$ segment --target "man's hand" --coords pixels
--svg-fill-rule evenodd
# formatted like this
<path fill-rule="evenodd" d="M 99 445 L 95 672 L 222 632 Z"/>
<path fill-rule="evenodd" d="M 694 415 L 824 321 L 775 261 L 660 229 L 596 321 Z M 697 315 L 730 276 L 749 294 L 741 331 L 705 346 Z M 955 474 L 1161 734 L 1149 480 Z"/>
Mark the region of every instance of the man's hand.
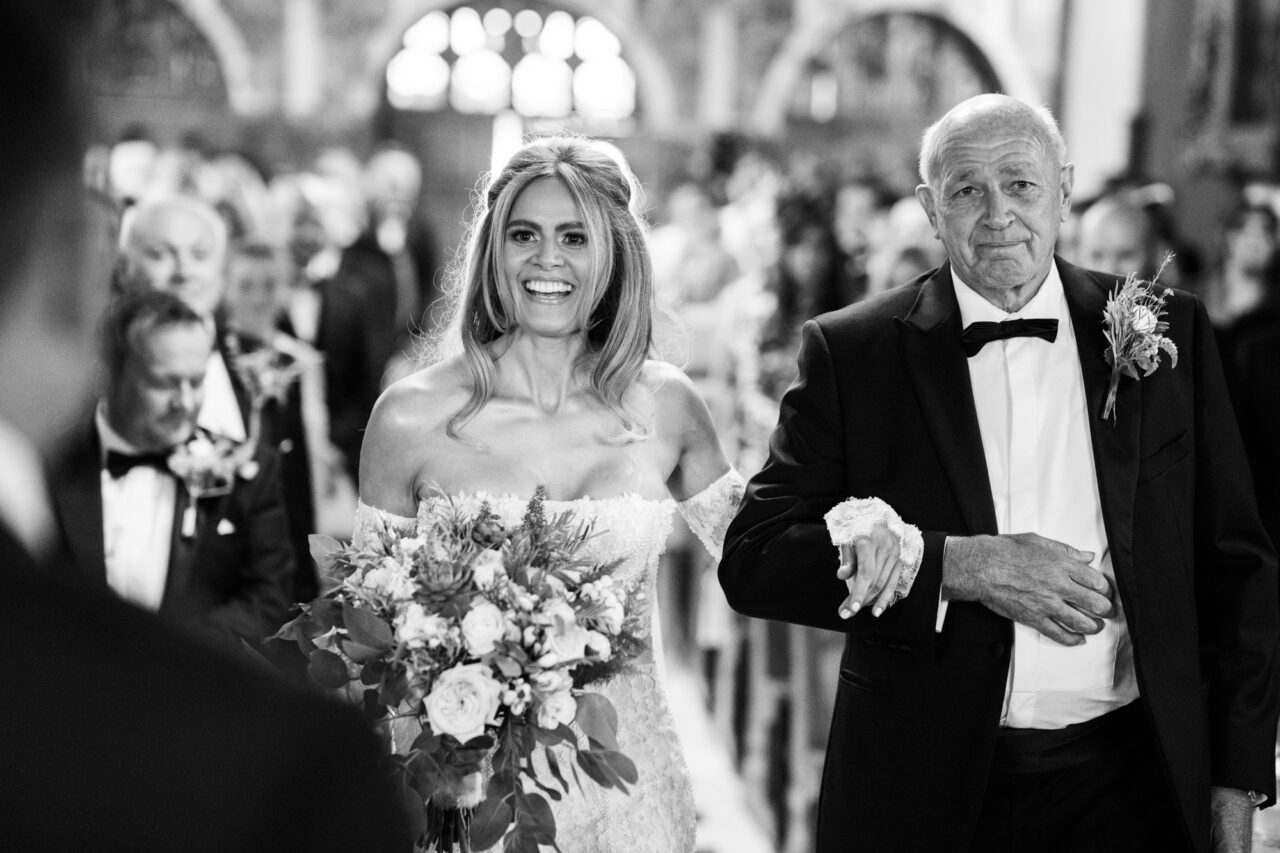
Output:
<path fill-rule="evenodd" d="M 1104 619 L 1115 613 L 1109 579 L 1089 565 L 1095 555 L 1033 533 L 993 536 L 955 537 L 948 540 L 943 569 L 943 592 L 946 599 L 977 601 L 1002 616 L 1030 627 L 1066 646 L 1083 644 L 1086 636 L 1101 631 Z"/>
<path fill-rule="evenodd" d="M 903 568 L 900 541 L 882 522 L 873 527 L 869 536 L 859 538 L 851 545 L 840 545 L 840 565 L 836 577 L 846 582 L 849 594 L 840 606 L 839 613 L 842 618 L 850 618 L 868 603 L 874 601 L 873 616 L 880 616 L 891 601 Z"/>
<path fill-rule="evenodd" d="M 1213 853 L 1250 853 L 1252 841 L 1254 807 L 1247 793 L 1239 789 L 1215 786 L 1211 790 L 1211 845 Z"/>

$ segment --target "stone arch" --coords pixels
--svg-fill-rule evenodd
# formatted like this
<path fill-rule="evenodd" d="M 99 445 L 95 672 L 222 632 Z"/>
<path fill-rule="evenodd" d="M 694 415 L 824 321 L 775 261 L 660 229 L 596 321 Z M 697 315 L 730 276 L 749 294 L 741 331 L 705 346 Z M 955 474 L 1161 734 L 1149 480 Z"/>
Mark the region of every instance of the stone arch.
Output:
<path fill-rule="evenodd" d="M 613 32 L 622 43 L 623 55 L 636 73 L 637 87 L 643 106 L 643 131 L 659 134 L 673 132 L 678 126 L 678 102 L 676 85 L 661 52 L 645 32 L 642 23 L 625 8 L 631 4 L 601 2 L 597 0 L 554 0 L 556 6 L 578 15 L 595 17 Z M 360 96 L 362 102 L 351 106 L 359 113 L 372 113 L 381 98 L 385 67 L 399 48 L 405 31 L 428 12 L 449 9 L 466 4 L 457 0 L 393 0 L 383 23 L 369 38 L 362 78 L 371 87 Z"/>
<path fill-rule="evenodd" d="M 894 3 L 877 3 L 858 8 L 845 7 L 809 16 L 789 33 L 763 76 L 759 93 L 749 119 L 749 127 L 754 132 L 767 137 L 780 135 L 786 126 L 788 105 L 794 89 L 799 82 L 809 61 L 826 48 L 837 34 L 862 19 L 889 13 L 913 13 L 931 17 L 953 29 L 980 51 L 993 70 L 1004 92 L 1036 104 L 1044 100 L 1044 94 L 1021 57 L 1018 47 L 1009 40 L 995 37 L 969 7 L 961 5 L 959 11 L 938 9 L 938 3 L 927 0 L 900 0 Z"/>
<path fill-rule="evenodd" d="M 227 91 L 228 103 L 235 114 L 248 117 L 260 116 L 271 109 L 271 99 L 253 84 L 253 61 L 251 52 L 241 30 L 219 0 L 169 0 L 172 4 L 190 19 L 207 40 L 220 66 Z"/>

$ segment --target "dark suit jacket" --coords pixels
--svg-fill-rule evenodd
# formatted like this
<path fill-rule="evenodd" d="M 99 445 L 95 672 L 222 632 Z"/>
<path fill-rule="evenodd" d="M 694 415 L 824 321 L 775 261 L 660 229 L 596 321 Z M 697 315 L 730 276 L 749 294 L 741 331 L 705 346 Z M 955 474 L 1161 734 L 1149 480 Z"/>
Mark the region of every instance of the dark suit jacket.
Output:
<path fill-rule="evenodd" d="M 798 381 L 784 396 L 767 466 L 750 483 L 744 505 L 729 529 L 719 577 L 732 606 L 746 614 L 846 632 L 820 805 L 819 850 L 966 851 L 985 791 L 1010 659 L 1012 624 L 977 602 L 952 602 L 943 630 L 935 634 L 945 535 L 995 534 L 997 528 L 949 266 L 900 288 L 805 324 Z M 1277 716 L 1277 597 L 1275 555 L 1259 523 L 1210 325 L 1199 301 L 1180 292 L 1169 299 L 1166 318 L 1181 358 L 1140 381 L 1121 381 L 1114 424 L 1101 418 L 1108 380 L 1101 311 L 1117 277 L 1084 271 L 1057 260 L 1080 353 L 1102 509 L 1120 595 L 1133 641 L 1139 689 L 1194 850 L 1209 849 L 1209 784 L 1275 793 L 1273 754 Z M 822 516 L 848 496 L 880 496 L 925 532 L 925 557 L 911 594 L 876 620 L 865 612 L 846 622 L 836 616 L 846 592 Z"/>
<path fill-rule="evenodd" d="M 1236 384 L 1233 390 L 1233 398 L 1250 462 L 1260 511 L 1273 543 L 1280 543 L 1280 324 L 1273 328 L 1262 330 L 1237 343 L 1235 357 Z"/>
<path fill-rule="evenodd" d="M 286 515 L 295 558 L 295 571 L 289 582 L 289 601 L 311 601 L 318 593 L 318 580 L 314 562 L 310 556 L 308 537 L 316 531 L 314 486 L 309 455 L 308 438 L 303 424 L 301 383 L 295 382 L 289 389 L 283 401 L 267 400 L 261 414 L 261 443 L 277 451 L 281 458 L 281 478 Z M 250 353 L 261 348 L 264 342 L 239 333 L 229 333 L 227 338 L 236 352 Z"/>
<path fill-rule="evenodd" d="M 192 853 L 312 851 L 410 851 L 411 843 L 398 798 L 378 760 L 376 740 L 355 711 L 288 684 L 162 624 L 159 620 L 110 596 L 41 571 L 6 531 L 0 528 L 0 561 L 5 617 L 0 622 L 0 644 L 5 648 L 8 691 L 0 707 L 0 835 L 7 849 L 27 851 L 188 851 Z"/>
<path fill-rule="evenodd" d="M 294 562 L 281 491 L 279 455 L 265 446 L 257 452 L 258 473 L 251 479 L 237 478 L 230 494 L 197 500 L 197 532 L 191 540 L 181 536 L 181 516 L 189 500 L 185 487 L 179 480 L 168 574 L 160 609 L 161 616 L 184 623 L 197 625 L 228 637 L 241 637 L 256 642 L 273 633 L 285 621 Z M 67 568 L 95 587 L 107 588 L 103 538 L 100 445 L 92 423 L 52 464 L 51 490 L 63 548 L 73 559 Z"/>

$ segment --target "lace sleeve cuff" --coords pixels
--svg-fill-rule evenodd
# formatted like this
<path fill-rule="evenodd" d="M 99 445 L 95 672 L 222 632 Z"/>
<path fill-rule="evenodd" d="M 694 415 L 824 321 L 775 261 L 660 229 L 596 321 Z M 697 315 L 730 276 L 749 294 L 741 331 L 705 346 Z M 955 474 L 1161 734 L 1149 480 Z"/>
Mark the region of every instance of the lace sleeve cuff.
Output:
<path fill-rule="evenodd" d="M 837 546 L 851 544 L 860 538 L 867 536 L 876 524 L 882 524 L 899 539 L 900 546 L 900 556 L 903 566 L 890 605 L 896 603 L 909 594 L 923 559 L 923 538 L 918 528 L 904 522 L 892 507 L 879 498 L 849 498 L 834 507 L 824 517 L 833 544 Z"/>
<path fill-rule="evenodd" d="M 358 548 L 363 548 L 382 541 L 384 531 L 394 531 L 411 536 L 417 532 L 417 518 L 397 515 L 359 501 L 355 511 L 352 543 Z"/>
<path fill-rule="evenodd" d="M 686 500 L 677 503 L 678 511 L 712 557 L 718 562 L 721 557 L 724 539 L 730 522 L 736 513 L 745 491 L 745 481 L 735 469 L 730 468 L 727 472 L 711 484 Z"/>

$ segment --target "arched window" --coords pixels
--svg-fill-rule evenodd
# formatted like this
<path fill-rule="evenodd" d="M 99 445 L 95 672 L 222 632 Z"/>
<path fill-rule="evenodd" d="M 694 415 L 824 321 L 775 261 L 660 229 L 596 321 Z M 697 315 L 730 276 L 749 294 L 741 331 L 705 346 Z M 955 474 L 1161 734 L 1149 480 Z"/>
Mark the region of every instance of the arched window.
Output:
<path fill-rule="evenodd" d="M 405 32 L 403 46 L 387 65 L 387 101 L 395 108 L 408 111 L 435 111 L 449 109 L 468 114 L 497 115 L 511 109 L 524 120 L 554 120 L 593 132 L 616 131 L 636 114 L 636 77 L 623 56 L 618 38 L 596 18 L 575 15 L 536 0 L 521 2 L 479 2 L 427 14 Z"/>

